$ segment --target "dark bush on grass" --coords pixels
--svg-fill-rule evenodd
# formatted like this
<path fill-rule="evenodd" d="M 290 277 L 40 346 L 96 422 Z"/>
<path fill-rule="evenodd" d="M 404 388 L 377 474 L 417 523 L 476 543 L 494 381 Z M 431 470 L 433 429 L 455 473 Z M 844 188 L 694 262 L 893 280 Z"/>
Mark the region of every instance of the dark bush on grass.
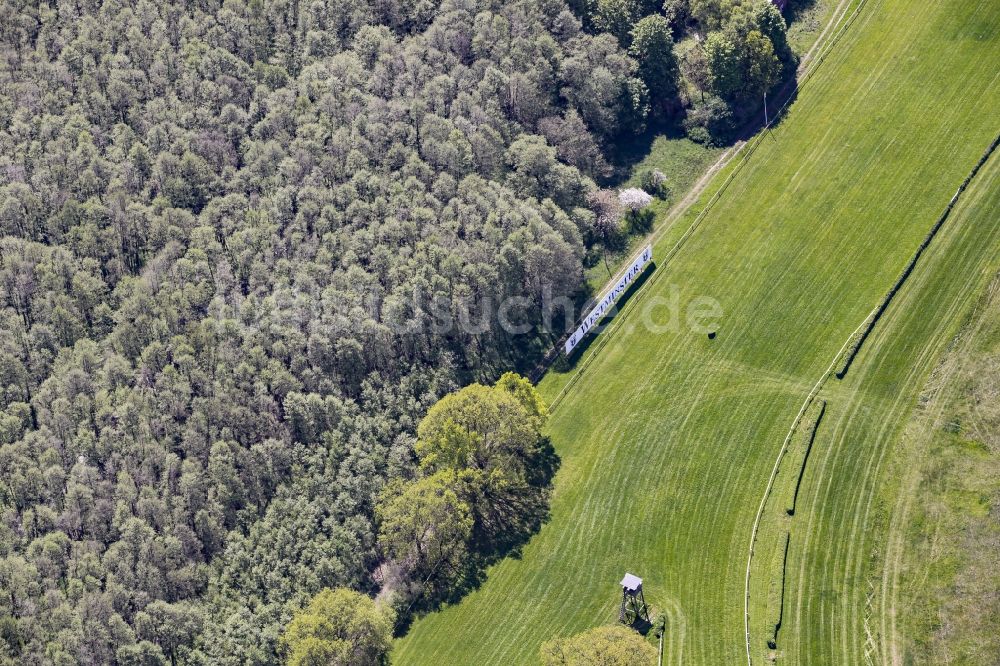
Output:
<path fill-rule="evenodd" d="M 655 215 L 653 211 L 647 208 L 642 210 L 630 212 L 628 216 L 629 225 L 631 233 L 645 233 L 651 230 Z"/>
<path fill-rule="evenodd" d="M 723 145 L 731 139 L 735 131 L 735 119 L 731 108 L 722 98 L 712 95 L 705 97 L 704 103 L 700 104 L 689 110 L 682 124 L 689 138 L 697 142 L 718 145 Z"/>
<path fill-rule="evenodd" d="M 664 200 L 669 197 L 670 191 L 666 181 L 666 176 L 659 169 L 646 169 L 641 172 L 639 176 L 640 187 L 645 191 L 657 198 Z"/>

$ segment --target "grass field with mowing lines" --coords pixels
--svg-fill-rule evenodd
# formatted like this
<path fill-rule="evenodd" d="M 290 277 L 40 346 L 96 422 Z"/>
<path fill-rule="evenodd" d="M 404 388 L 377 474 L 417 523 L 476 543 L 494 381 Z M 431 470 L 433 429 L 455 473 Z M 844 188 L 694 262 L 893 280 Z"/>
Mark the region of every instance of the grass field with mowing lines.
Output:
<path fill-rule="evenodd" d="M 629 175 L 621 187 L 639 187 L 642 171 L 657 169 L 666 175 L 670 194 L 666 201 L 655 198 L 650 208 L 655 216 L 653 235 L 658 238 L 671 230 L 671 224 L 685 206 L 687 197 L 697 194 L 698 184 L 704 179 L 709 178 L 720 164 L 714 164 L 718 160 L 724 163 L 729 155 L 738 150 L 740 142 L 727 148 L 695 142 L 688 137 L 661 134 L 654 137 L 647 147 L 649 136 L 637 137 L 635 144 L 622 147 L 625 153 L 643 151 L 642 159 L 631 166 Z M 793 51 L 800 59 L 800 69 L 804 69 L 812 59 L 827 44 L 826 35 L 837 31 L 858 0 L 804 0 L 792 5 L 786 13 L 789 43 Z M 612 272 L 647 242 L 646 234 L 635 234 L 628 237 L 622 248 L 608 253 L 607 258 Z M 608 267 L 602 259 L 586 269 L 584 279 L 591 291 L 599 291 L 610 278 Z M 677 46 L 678 58 L 696 42 L 691 37 L 687 47 Z M 696 89 L 690 88 L 689 94 L 697 94 Z"/>
<path fill-rule="evenodd" d="M 897 663 L 915 663 L 985 665 L 994 663 L 1000 651 L 1000 635 L 997 631 L 1000 579 L 996 561 L 1000 538 L 1000 405 L 995 396 L 1000 371 L 1000 276 L 998 272 L 924 386 L 919 404 L 890 455 L 887 474 L 898 481 L 899 492 L 886 494 L 894 506 L 889 533 L 885 541 L 885 563 L 879 594 L 883 653 Z M 1000 194 L 990 203 L 995 211 L 1000 204 Z"/>
<path fill-rule="evenodd" d="M 618 581 L 626 569 L 646 578 L 646 599 L 668 615 L 667 654 L 681 663 L 728 664 L 744 663 L 743 590 L 749 532 L 776 455 L 803 400 L 849 336 L 875 306 L 995 133 L 1000 7 L 989 1 L 966 0 L 945 4 L 872 0 L 802 93 L 784 120 L 753 156 L 682 249 L 635 297 L 635 308 L 585 354 L 598 353 L 555 411 L 549 428 L 562 464 L 555 481 L 551 519 L 521 554 L 492 568 L 486 583 L 458 604 L 417 621 L 394 650 L 395 663 L 533 664 L 541 641 L 615 620 Z M 790 577 L 781 649 L 795 663 L 859 663 L 862 657 L 864 605 L 877 508 L 872 501 L 882 454 L 911 403 L 906 390 L 927 371 L 944 333 L 931 322 L 888 313 L 842 382 L 829 381 L 821 394 L 827 405 L 799 496 L 795 520 L 807 532 L 789 545 Z M 669 295 L 676 284 L 682 306 L 698 295 L 718 299 L 724 312 L 715 341 L 686 329 L 654 334 L 640 324 L 650 304 Z M 968 278 L 963 263 L 979 261 L 998 246 L 992 235 L 964 244 L 950 236 L 961 222 L 957 217 L 940 238 L 966 250 L 941 253 L 940 266 L 912 277 L 947 290 L 962 289 Z M 565 383 L 573 369 L 547 375 L 539 387 L 550 400 Z M 755 656 L 764 656 L 766 635 L 753 635 Z M 766 594 L 761 594 L 751 616 L 765 618 Z M 891 312 L 906 308 L 902 294 Z"/>
<path fill-rule="evenodd" d="M 891 507 L 884 502 L 884 483 L 894 486 L 894 475 L 883 477 L 886 461 L 916 405 L 929 372 L 957 331 L 970 308 L 1000 264 L 1000 156 L 994 155 L 977 177 L 868 340 L 844 381 L 829 380 L 819 395 L 827 405 L 802 482 L 795 515 L 791 520 L 790 566 L 786 576 L 785 618 L 778 652 L 790 663 L 863 663 L 866 648 L 874 663 L 892 663 L 883 640 L 882 613 L 890 610 L 882 604 L 881 581 Z M 761 584 L 777 572 L 757 571 Z M 764 655 L 764 635 L 753 644 Z"/>

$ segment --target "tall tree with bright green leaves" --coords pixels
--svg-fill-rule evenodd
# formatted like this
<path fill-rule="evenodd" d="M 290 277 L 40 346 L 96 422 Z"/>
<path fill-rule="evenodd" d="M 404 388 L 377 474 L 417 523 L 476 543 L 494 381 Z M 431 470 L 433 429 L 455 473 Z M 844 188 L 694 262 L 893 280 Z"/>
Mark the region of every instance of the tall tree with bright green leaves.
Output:
<path fill-rule="evenodd" d="M 542 666 L 651 666 L 656 662 L 657 654 L 655 648 L 634 630 L 620 625 L 610 625 L 595 628 L 567 638 L 558 638 L 545 642 L 540 649 L 540 659 Z"/>
<path fill-rule="evenodd" d="M 444 470 L 409 483 L 395 482 L 389 485 L 376 509 L 376 515 L 380 525 L 379 544 L 387 556 L 408 571 L 415 572 L 422 578 L 433 576 L 443 567 L 445 574 L 456 572 L 466 555 L 466 543 L 471 535 L 472 519 L 470 507 L 456 492 L 457 480 L 454 470 Z"/>
<path fill-rule="evenodd" d="M 705 58 L 708 68 L 710 84 L 714 92 L 725 98 L 732 98 L 736 96 L 742 85 L 741 76 L 741 64 L 739 51 L 731 36 L 724 32 L 712 32 L 706 40 L 704 47 Z"/>
<path fill-rule="evenodd" d="M 445 397 L 432 407 L 419 425 L 416 449 L 421 469 L 428 474 L 449 470 L 453 471 L 472 509 L 474 520 L 474 536 L 480 549 L 490 550 L 521 539 L 538 525 L 547 510 L 548 484 L 552 471 L 551 449 L 542 431 L 548 410 L 529 381 L 509 372 L 492 387 L 473 384 Z"/>
<path fill-rule="evenodd" d="M 752 30 L 747 35 L 743 44 L 743 53 L 744 67 L 742 95 L 747 99 L 756 99 L 763 95 L 779 81 L 782 67 L 770 39 L 757 30 Z"/>
<path fill-rule="evenodd" d="M 630 30 L 639 18 L 641 9 L 638 0 L 597 0 L 596 10 L 594 14 L 594 25 L 600 30 L 614 35 L 623 46 L 627 44 L 630 37 Z"/>
<path fill-rule="evenodd" d="M 721 97 L 733 103 L 756 102 L 781 79 L 782 65 L 769 38 L 756 29 L 752 29 L 744 34 L 729 29 L 711 33 L 706 40 L 704 48 L 713 91 Z"/>
<path fill-rule="evenodd" d="M 385 663 L 391 644 L 394 616 L 391 610 L 379 607 L 369 596 L 344 588 L 331 589 L 325 588 L 313 597 L 307 606 L 296 614 L 285 630 L 282 641 L 287 650 L 287 666 L 373 666 Z"/>

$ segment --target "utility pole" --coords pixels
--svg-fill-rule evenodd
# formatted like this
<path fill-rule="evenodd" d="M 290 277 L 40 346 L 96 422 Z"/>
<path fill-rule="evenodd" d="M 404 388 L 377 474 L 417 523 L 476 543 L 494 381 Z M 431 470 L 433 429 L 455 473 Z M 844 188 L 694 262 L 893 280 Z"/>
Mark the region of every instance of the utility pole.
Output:
<path fill-rule="evenodd" d="M 766 90 L 763 94 L 764 109 L 765 121 L 765 125 L 764 129 L 772 139 L 776 141 L 770 128 L 769 123 L 766 100 Z"/>

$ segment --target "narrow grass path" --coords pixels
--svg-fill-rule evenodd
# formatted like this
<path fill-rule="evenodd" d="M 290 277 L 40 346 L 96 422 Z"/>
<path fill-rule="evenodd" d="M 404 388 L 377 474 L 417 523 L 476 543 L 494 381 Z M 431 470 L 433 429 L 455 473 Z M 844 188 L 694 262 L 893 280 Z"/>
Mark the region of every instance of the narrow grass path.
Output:
<path fill-rule="evenodd" d="M 746 653 L 748 666 L 752 665 L 754 652 L 751 640 L 750 612 L 751 596 L 751 576 L 756 544 L 761 522 L 778 478 L 778 474 L 793 438 L 797 431 L 801 426 L 803 417 L 825 383 L 833 373 L 836 366 L 854 340 L 860 333 L 874 313 L 874 309 L 847 338 L 842 346 L 834 356 L 830 364 L 805 397 L 799 410 L 795 416 L 778 452 L 771 474 L 765 487 L 751 531 L 748 549 L 744 591 L 744 627 L 746 639 Z M 790 486 L 797 477 L 795 466 L 787 466 L 782 478 L 783 485 Z M 770 580 L 778 572 L 770 571 L 765 563 L 764 575 Z M 772 512 L 779 517 L 784 506 L 776 506 Z M 784 569 L 780 574 L 784 577 Z M 773 543 L 772 548 L 777 544 Z"/>
<path fill-rule="evenodd" d="M 549 427 L 561 464 L 554 486 L 551 519 L 521 553 L 490 568 L 487 581 L 460 603 L 418 620 L 393 652 L 397 664 L 534 664 L 542 641 L 614 621 L 620 576 L 627 570 L 644 577 L 647 600 L 668 616 L 665 654 L 686 664 L 736 664 L 746 661 L 743 606 L 747 537 L 791 417 L 852 331 L 880 300 L 997 130 L 1000 6 L 989 0 L 919 3 L 902 0 L 870 0 L 768 140 L 763 142 L 678 253 L 619 320 L 607 343 L 591 345 L 579 363 L 590 363 L 584 378 L 567 391 Z M 843 382 L 828 382 L 821 393 L 829 406 L 805 474 L 789 548 L 788 614 L 777 656 L 792 664 L 862 664 L 870 562 L 881 511 L 873 499 L 881 472 L 880 462 L 889 442 L 911 402 L 904 388 L 919 381 L 943 334 L 928 324 L 896 331 L 896 308 L 908 312 L 906 297 L 893 304 Z M 979 244 L 962 242 L 921 280 L 945 290 L 930 304 L 943 320 L 952 315 L 949 298 L 968 279 L 962 268 L 998 246 L 994 236 L 984 235 Z M 717 300 L 723 312 L 714 341 L 682 324 L 689 304 L 703 296 Z M 573 373 L 549 371 L 539 388 L 549 400 L 560 393 Z M 760 608 L 751 607 L 751 618 L 767 617 L 766 594 Z M 672 303 L 679 304 L 679 323 L 670 325 Z M 767 656 L 762 640 L 752 648 Z"/>

